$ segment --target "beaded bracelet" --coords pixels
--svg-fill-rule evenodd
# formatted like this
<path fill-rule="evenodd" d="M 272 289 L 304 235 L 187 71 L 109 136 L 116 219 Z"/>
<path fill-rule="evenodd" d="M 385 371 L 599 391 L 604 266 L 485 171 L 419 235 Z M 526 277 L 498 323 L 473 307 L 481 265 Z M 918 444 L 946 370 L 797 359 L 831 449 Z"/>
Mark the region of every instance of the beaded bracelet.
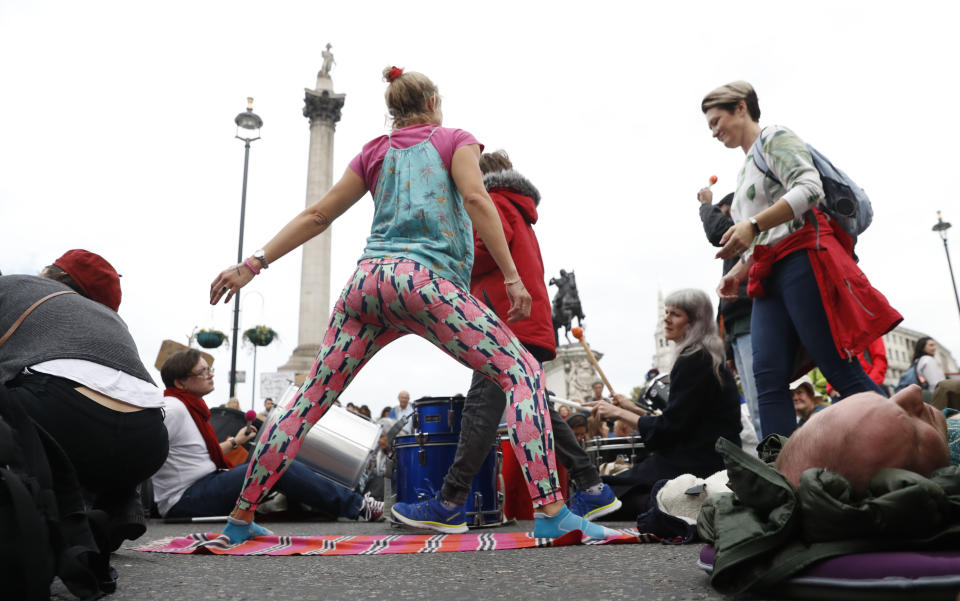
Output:
<path fill-rule="evenodd" d="M 255 266 L 249 258 L 245 258 L 243 264 L 255 275 L 259 275 L 261 269 Z"/>

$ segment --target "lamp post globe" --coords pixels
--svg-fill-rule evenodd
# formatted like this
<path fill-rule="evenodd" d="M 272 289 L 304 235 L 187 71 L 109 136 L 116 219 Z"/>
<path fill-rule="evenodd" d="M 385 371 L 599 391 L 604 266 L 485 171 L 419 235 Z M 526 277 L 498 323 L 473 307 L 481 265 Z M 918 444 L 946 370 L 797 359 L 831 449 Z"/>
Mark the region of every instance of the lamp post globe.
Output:
<path fill-rule="evenodd" d="M 947 238 L 948 230 L 952 227 L 951 223 L 943 221 L 940 211 L 937 211 L 938 221 L 931 229 L 941 237 L 943 242 L 952 284 L 958 311 L 958 315 L 960 315 L 960 295 L 958 292 L 948 247 Z"/>
<path fill-rule="evenodd" d="M 245 212 L 250 146 L 252 142 L 260 139 L 259 131 L 263 124 L 262 120 L 253 110 L 253 97 L 247 97 L 247 109 L 235 117 L 235 122 L 237 129 L 235 137 L 244 142 L 244 161 L 241 200 L 237 265 L 243 261 L 243 242 L 245 222 Z M 230 398 L 235 396 L 237 374 L 236 367 L 237 360 L 240 302 L 240 290 L 234 296 L 234 317 L 232 334 L 231 365 L 229 377 L 230 386 L 229 391 Z"/>

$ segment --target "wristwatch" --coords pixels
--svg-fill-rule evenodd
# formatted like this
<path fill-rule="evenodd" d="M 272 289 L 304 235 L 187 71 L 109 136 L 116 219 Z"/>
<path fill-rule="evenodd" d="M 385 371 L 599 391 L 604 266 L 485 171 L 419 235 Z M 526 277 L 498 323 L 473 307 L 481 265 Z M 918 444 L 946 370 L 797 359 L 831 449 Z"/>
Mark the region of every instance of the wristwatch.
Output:
<path fill-rule="evenodd" d="M 228 440 L 230 443 L 233 449 L 235 449 L 239 446 L 234 437 L 229 437 Z"/>
<path fill-rule="evenodd" d="M 755 235 L 759 235 L 761 232 L 761 230 L 756 218 L 752 216 L 747 220 L 751 223 L 751 224 L 753 228 Z"/>
<path fill-rule="evenodd" d="M 262 269 L 268 269 L 268 262 L 265 256 L 265 253 L 263 249 L 259 249 L 254 252 L 252 256 L 256 259 L 261 263 Z"/>

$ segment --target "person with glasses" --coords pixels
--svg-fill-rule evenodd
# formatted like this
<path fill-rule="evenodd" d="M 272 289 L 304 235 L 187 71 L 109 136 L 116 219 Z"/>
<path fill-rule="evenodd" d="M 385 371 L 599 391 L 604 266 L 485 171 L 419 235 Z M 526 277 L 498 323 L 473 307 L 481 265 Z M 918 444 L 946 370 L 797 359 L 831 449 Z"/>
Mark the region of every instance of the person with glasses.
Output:
<path fill-rule="evenodd" d="M 235 435 L 219 442 L 209 421 L 210 411 L 203 397 L 214 390 L 214 372 L 197 349 L 189 349 L 171 355 L 161 368 L 161 378 L 167 387 L 164 393 L 166 400 L 164 422 L 168 431 L 170 451 L 163 465 L 152 478 L 155 501 L 162 516 L 183 518 L 224 515 L 230 511 L 240 491 L 247 468 L 246 464 L 235 466 L 224 455 L 256 437 L 257 428 L 244 425 Z M 302 503 L 333 518 L 341 517 L 374 521 L 382 517 L 383 503 L 368 496 L 362 496 L 320 476 L 301 463 L 294 463 L 277 483 L 277 489 L 285 494 L 292 503 Z"/>

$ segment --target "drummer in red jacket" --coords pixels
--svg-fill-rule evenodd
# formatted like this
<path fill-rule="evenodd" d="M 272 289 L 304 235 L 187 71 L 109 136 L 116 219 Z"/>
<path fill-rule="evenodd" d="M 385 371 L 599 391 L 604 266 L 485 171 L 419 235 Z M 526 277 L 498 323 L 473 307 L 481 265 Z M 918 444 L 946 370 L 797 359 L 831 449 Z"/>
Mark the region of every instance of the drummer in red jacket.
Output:
<path fill-rule="evenodd" d="M 529 181 L 514 169 L 506 153 L 501 150 L 481 155 L 480 161 L 485 187 L 496 205 L 511 254 L 524 285 L 532 297 L 530 318 L 510 324 L 511 330 L 537 360 L 543 362 L 556 357 L 556 339 L 539 244 L 532 227 L 538 219 L 539 192 Z M 449 533 L 467 532 L 464 505 L 473 480 L 488 455 L 505 407 L 506 400 L 501 388 L 476 371 L 463 408 L 460 439 L 454 462 L 448 471 L 439 496 L 416 503 L 396 503 L 392 509 L 394 518 L 407 525 Z M 578 443 L 571 429 L 555 410 L 550 409 L 557 459 L 570 472 L 580 491 L 569 500 L 570 511 L 591 520 L 612 513 L 622 506 L 608 485 L 602 483 L 598 471 Z M 483 243 L 474 231 L 475 255 L 471 279 L 471 294 L 485 302 L 501 316 L 506 316 L 509 306 L 502 275 Z"/>

